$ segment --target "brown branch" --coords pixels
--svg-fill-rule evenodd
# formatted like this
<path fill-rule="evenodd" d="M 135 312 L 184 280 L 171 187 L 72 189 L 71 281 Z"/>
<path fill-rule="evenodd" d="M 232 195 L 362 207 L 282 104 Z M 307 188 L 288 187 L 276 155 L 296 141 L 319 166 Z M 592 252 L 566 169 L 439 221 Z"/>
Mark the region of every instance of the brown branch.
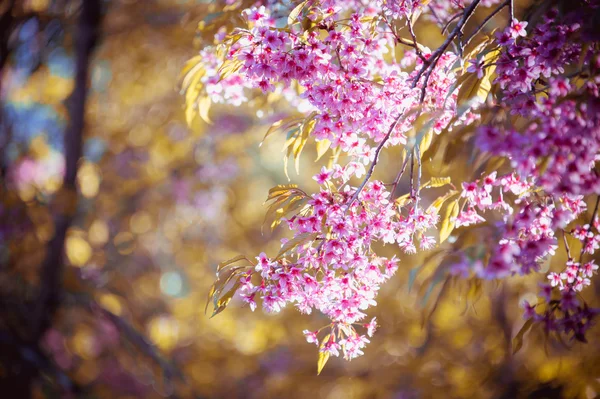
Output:
<path fill-rule="evenodd" d="M 566 252 L 569 260 L 573 260 L 572 259 L 570 248 L 567 239 L 565 230 L 564 229 L 562 230 L 563 236 L 563 240 Z"/>
<path fill-rule="evenodd" d="M 393 131 L 399 122 L 402 116 L 402 113 L 400 113 L 391 125 L 386 135 L 376 149 L 374 159 L 363 181 L 354 194 L 348 204 L 348 208 L 352 207 L 351 206 L 358 197 L 360 193 L 364 187 L 370 179 L 373 173 L 374 169 L 377 164 L 379 159 L 379 155 L 382 149 L 385 144 L 390 138 Z"/>
<path fill-rule="evenodd" d="M 421 182 L 422 175 L 422 171 L 421 154 L 419 144 L 416 144 L 413 149 L 413 153 L 416 158 L 417 162 L 417 177 L 416 188 L 415 205 L 415 209 L 419 208 L 418 207 Z"/>
<path fill-rule="evenodd" d="M 459 12 L 450 18 L 445 24 L 442 29 L 441 33 L 444 35 L 450 26 L 450 24 L 461 16 L 461 13 Z"/>
<path fill-rule="evenodd" d="M 61 297 L 61 283 L 64 259 L 64 245 L 67 231 L 72 221 L 76 205 L 76 187 L 77 165 L 82 155 L 83 134 L 85 123 L 85 110 L 91 57 L 99 36 L 101 17 L 101 0 L 87 0 L 82 3 L 78 24 L 75 35 L 76 68 L 74 89 L 67 102 L 69 122 L 64 135 L 65 167 L 65 173 L 61 190 L 56 196 L 54 202 L 56 206 L 54 220 L 55 234 L 48 245 L 46 258 L 41 266 L 40 292 L 37 299 L 32 319 L 32 340 L 38 341 L 49 327 L 59 305 Z"/>
<path fill-rule="evenodd" d="M 479 4 L 481 0 L 474 0 L 465 10 L 462 17 L 457 24 L 451 33 L 442 44 L 431 56 L 428 63 L 424 64 L 415 77 L 412 84 L 412 88 L 416 87 L 422 76 L 428 68 L 434 69 L 438 62 L 439 58 L 457 36 L 461 33 L 463 28 L 470 18 Z M 425 91 L 427 86 L 425 84 L 421 90 Z M 424 97 L 423 93 L 421 97 Z"/>
<path fill-rule="evenodd" d="M 393 195 L 396 190 L 400 180 L 405 171 L 409 157 L 408 153 L 406 156 L 404 160 L 400 171 L 396 177 L 392 185 L 392 189 L 391 189 L 390 193 L 393 197 Z"/>
<path fill-rule="evenodd" d="M 462 29 L 474 12 L 481 0 L 474 0 L 465 10 L 462 17 L 459 21 L 454 29 L 444 42 L 432 55 L 419 71 L 413 81 L 411 88 L 415 88 L 423 74 L 427 69 L 431 68 L 427 74 L 422 89 L 420 103 L 424 101 L 427 84 L 429 77 L 437 64 L 439 58 L 455 38 L 462 33 Z M 378 162 L 380 153 L 383 147 L 389 139 L 393 131 L 402 117 L 402 112 L 395 119 L 386 135 L 376 149 L 374 159 L 363 181 L 354 194 L 348 204 L 348 209 L 352 205 L 371 177 L 375 167 Z"/>

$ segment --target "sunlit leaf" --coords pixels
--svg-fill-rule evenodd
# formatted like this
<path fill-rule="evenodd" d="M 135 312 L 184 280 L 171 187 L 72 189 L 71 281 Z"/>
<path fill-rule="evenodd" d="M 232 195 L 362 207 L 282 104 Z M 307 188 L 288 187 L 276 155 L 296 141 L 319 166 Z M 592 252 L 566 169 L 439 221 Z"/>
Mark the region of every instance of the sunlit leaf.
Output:
<path fill-rule="evenodd" d="M 280 259 L 284 254 L 298 246 L 306 244 L 315 240 L 319 233 L 302 233 L 290 240 L 285 243 L 281 249 L 275 259 Z"/>
<path fill-rule="evenodd" d="M 451 178 L 449 177 L 432 177 L 429 182 L 426 186 L 428 188 L 436 188 L 451 184 Z"/>
<path fill-rule="evenodd" d="M 458 200 L 453 200 L 448 206 L 444 217 L 442 220 L 440 230 L 440 244 L 442 243 L 449 237 L 453 230 L 455 225 L 455 219 L 459 213 L 459 209 Z"/>
<path fill-rule="evenodd" d="M 225 294 L 220 298 L 218 300 L 215 308 L 212 315 L 211 314 L 211 318 L 222 312 L 227 306 L 241 285 L 238 281 L 226 294 Z"/>
<path fill-rule="evenodd" d="M 331 145 L 330 141 L 326 139 L 323 139 L 316 142 L 317 157 L 315 160 L 315 162 L 319 160 L 329 149 Z"/>
<path fill-rule="evenodd" d="M 526 321 L 522 327 L 513 339 L 512 343 L 513 351 L 513 355 L 515 354 L 522 348 L 524 335 L 530 330 L 533 325 L 533 318 L 531 318 Z"/>
<path fill-rule="evenodd" d="M 253 261 L 244 255 L 238 255 L 238 256 L 222 262 L 217 265 L 217 274 L 224 268 L 234 263 L 244 260 L 250 265 L 256 265 L 256 261 Z"/>
<path fill-rule="evenodd" d="M 484 66 L 484 75 L 480 80 L 475 73 L 466 72 L 457 80 L 457 84 L 460 84 L 459 92 L 457 98 L 457 104 L 460 105 L 475 98 L 484 101 L 491 89 L 492 82 L 494 73 L 496 68 L 494 64 L 499 56 L 501 52 L 498 50 L 488 52 L 483 58 Z"/>
<path fill-rule="evenodd" d="M 440 211 L 443 205 L 446 201 L 459 193 L 458 191 L 453 190 L 451 191 L 450 191 L 444 195 L 438 198 L 430 205 L 430 209 L 435 208 L 437 214 Z"/>
<path fill-rule="evenodd" d="M 287 21 L 288 25 L 291 25 L 298 21 L 297 20 L 297 19 L 300 14 L 305 6 L 309 0 L 305 0 L 297 5 L 291 12 L 288 17 Z"/>
<path fill-rule="evenodd" d="M 319 357 L 317 365 L 317 373 L 319 376 L 321 372 L 325 366 L 330 356 L 330 352 L 320 350 L 323 349 L 326 343 L 329 341 L 331 334 L 327 334 L 323 339 L 320 345 Z"/>
<path fill-rule="evenodd" d="M 208 96 L 202 96 L 198 101 L 198 113 L 201 119 L 203 120 L 207 123 L 211 123 L 208 114 L 212 103 L 210 97 Z"/>
<path fill-rule="evenodd" d="M 265 202 L 266 202 L 282 195 L 288 193 L 293 190 L 298 188 L 299 187 L 295 184 L 290 184 L 286 185 L 278 185 L 270 189 L 268 193 L 268 196 Z"/>
<path fill-rule="evenodd" d="M 226 79 L 230 76 L 235 73 L 244 65 L 242 61 L 237 59 L 226 59 L 219 69 L 218 72 L 220 76 L 220 80 Z"/>

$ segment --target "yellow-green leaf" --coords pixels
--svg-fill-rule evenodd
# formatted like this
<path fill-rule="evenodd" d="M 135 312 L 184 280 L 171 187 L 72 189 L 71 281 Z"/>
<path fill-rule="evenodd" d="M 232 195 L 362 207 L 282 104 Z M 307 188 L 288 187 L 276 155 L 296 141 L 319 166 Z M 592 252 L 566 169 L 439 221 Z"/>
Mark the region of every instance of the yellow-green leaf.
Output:
<path fill-rule="evenodd" d="M 458 199 L 451 202 L 448 206 L 443 220 L 442 221 L 440 229 L 440 244 L 444 242 L 450 235 L 454 228 L 455 224 L 455 219 L 458 215 L 459 211 Z"/>
<path fill-rule="evenodd" d="M 330 356 L 330 353 L 326 351 L 320 351 L 319 353 L 319 357 L 317 367 L 317 373 L 319 376 L 321 372 L 325 366 Z"/>
<path fill-rule="evenodd" d="M 322 350 L 325 346 L 325 345 L 329 340 L 331 336 L 331 334 L 327 334 L 323 339 L 319 347 L 319 357 L 317 367 L 318 376 L 320 373 L 322 371 L 330 356 L 329 352 L 323 351 Z"/>
<path fill-rule="evenodd" d="M 299 187 L 295 184 L 290 184 L 288 185 L 278 185 L 274 187 L 269 190 L 268 196 L 265 202 L 269 201 L 284 194 L 289 194 L 289 192 Z"/>
<path fill-rule="evenodd" d="M 429 182 L 426 186 L 428 188 L 433 188 L 442 187 L 446 185 L 451 184 L 451 178 L 449 177 L 432 177 Z"/>
<path fill-rule="evenodd" d="M 331 145 L 331 142 L 327 139 L 323 139 L 316 142 L 317 157 L 315 160 L 315 162 L 319 160 L 329 149 Z"/>
<path fill-rule="evenodd" d="M 523 344 L 523 340 L 525 333 L 529 331 L 533 325 L 533 318 L 529 318 L 524 324 L 515 337 L 512 342 L 513 350 L 513 355 L 515 354 L 522 348 Z"/>
<path fill-rule="evenodd" d="M 253 265 L 257 264 L 254 261 L 254 263 L 244 255 L 238 255 L 238 256 L 222 262 L 218 264 L 217 269 L 217 273 L 227 266 L 228 266 L 241 260 L 245 260 L 250 264 L 248 265 Z"/>
<path fill-rule="evenodd" d="M 243 66 L 243 62 L 237 59 L 229 59 L 224 61 L 224 62 L 219 69 L 218 72 L 220 76 L 220 80 L 226 79 L 226 78 L 230 76 L 236 72 Z"/>
<path fill-rule="evenodd" d="M 276 260 L 281 258 L 284 254 L 298 246 L 303 245 L 314 240 L 317 237 L 318 233 L 302 233 L 290 240 L 285 243 L 281 249 L 276 257 Z"/>
<path fill-rule="evenodd" d="M 408 193 L 399 197 L 394 201 L 395 203 L 398 207 L 402 207 L 406 205 L 411 202 L 410 193 Z"/>
<path fill-rule="evenodd" d="M 208 294 L 207 301 L 205 307 L 204 313 L 206 314 L 207 309 L 208 307 L 208 305 L 211 301 L 211 297 L 212 299 L 216 292 L 217 283 L 220 282 L 217 280 L 212 284 Z"/>
<path fill-rule="evenodd" d="M 430 205 L 430 209 L 435 208 L 437 214 L 441 209 L 441 208 L 445 202 L 446 201 L 455 195 L 458 194 L 458 191 L 454 190 L 450 191 L 444 195 L 438 198 Z"/>
<path fill-rule="evenodd" d="M 198 111 L 200 118 L 206 122 L 207 123 L 211 123 L 208 114 L 212 103 L 210 97 L 208 96 L 202 96 L 198 101 Z"/>
<path fill-rule="evenodd" d="M 236 292 L 239 288 L 241 284 L 238 282 L 225 294 L 216 302 L 216 306 L 211 317 L 211 318 L 215 316 L 224 310 L 227 306 L 233 297 Z"/>
<path fill-rule="evenodd" d="M 295 23 L 302 10 L 308 1 L 309 0 L 305 0 L 296 6 L 291 12 L 288 17 L 287 21 L 288 25 L 291 25 Z"/>
<path fill-rule="evenodd" d="M 290 128 L 295 125 L 299 124 L 303 120 L 300 118 L 288 117 L 290 118 L 284 118 L 273 123 L 271 127 L 269 128 L 259 146 L 261 146 L 268 136 L 279 130 L 285 130 Z"/>
<path fill-rule="evenodd" d="M 491 89 L 491 85 L 496 66 L 492 64 L 496 61 L 500 54 L 500 50 L 493 50 L 485 54 L 483 58 L 483 63 L 485 67 L 484 71 L 484 75 L 480 80 L 475 73 L 465 73 L 457 80 L 457 84 L 462 81 L 457 98 L 457 104 L 460 105 L 474 98 L 484 101 Z"/>

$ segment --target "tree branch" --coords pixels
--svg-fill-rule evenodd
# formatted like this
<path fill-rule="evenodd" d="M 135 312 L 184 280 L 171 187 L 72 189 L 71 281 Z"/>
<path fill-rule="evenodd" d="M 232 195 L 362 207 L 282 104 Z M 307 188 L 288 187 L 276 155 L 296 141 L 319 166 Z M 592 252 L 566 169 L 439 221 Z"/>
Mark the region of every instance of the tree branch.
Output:
<path fill-rule="evenodd" d="M 454 39 L 460 34 L 462 34 L 462 30 L 469 19 L 479 4 L 481 0 L 474 0 L 465 10 L 462 17 L 459 21 L 454 29 L 441 46 L 432 54 L 427 63 L 424 63 L 422 67 L 414 78 L 411 88 L 415 88 L 423 74 L 427 69 L 431 68 L 427 74 L 422 88 L 420 102 L 424 101 L 428 80 L 440 57 Z M 374 159 L 363 181 L 354 194 L 347 206 L 351 206 L 372 176 L 374 169 L 379 159 L 379 155 L 383 147 L 390 138 L 392 133 L 402 116 L 401 112 L 395 119 L 386 135 L 376 149 Z"/>

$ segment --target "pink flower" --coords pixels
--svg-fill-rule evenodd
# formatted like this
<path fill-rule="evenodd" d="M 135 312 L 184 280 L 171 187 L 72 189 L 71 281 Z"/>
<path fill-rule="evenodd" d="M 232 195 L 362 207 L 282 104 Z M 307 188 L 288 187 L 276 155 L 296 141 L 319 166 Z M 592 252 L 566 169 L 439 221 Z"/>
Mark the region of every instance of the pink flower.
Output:
<path fill-rule="evenodd" d="M 366 328 L 367 328 L 367 335 L 370 337 L 372 337 L 376 330 L 378 326 L 376 321 L 376 317 L 373 317 L 371 321 L 363 326 Z"/>
<path fill-rule="evenodd" d="M 326 167 L 322 167 L 320 173 L 314 176 L 313 175 L 313 179 L 317 181 L 318 184 L 322 185 L 330 179 L 333 172 L 333 171 L 328 170 Z"/>
<path fill-rule="evenodd" d="M 317 336 L 318 332 L 319 331 L 314 331 L 304 330 L 303 333 L 308 343 L 314 343 L 318 346 L 319 341 Z"/>
<path fill-rule="evenodd" d="M 337 357 L 339 354 L 340 345 L 332 340 L 329 340 L 320 350 L 320 352 L 328 352 L 329 354 Z"/>
<path fill-rule="evenodd" d="M 528 23 L 529 22 L 521 21 L 516 20 L 518 19 L 513 19 L 510 28 L 511 36 L 516 39 L 520 36 L 524 37 L 528 35 L 525 29 L 527 27 Z"/>
<path fill-rule="evenodd" d="M 561 288 L 563 283 L 559 274 L 555 273 L 550 273 L 547 278 L 550 280 L 550 283 L 552 287 L 561 286 Z"/>
<path fill-rule="evenodd" d="M 598 271 L 599 266 L 594 263 L 594 261 L 590 261 L 583 266 L 583 274 L 588 277 L 591 278 L 596 271 L 597 269 Z"/>
<path fill-rule="evenodd" d="M 469 61 L 470 65 L 467 69 L 468 72 L 472 73 L 476 73 L 478 78 L 479 79 L 483 78 L 485 72 L 483 67 L 484 65 L 484 61 L 482 60 L 472 59 L 470 60 Z"/>

